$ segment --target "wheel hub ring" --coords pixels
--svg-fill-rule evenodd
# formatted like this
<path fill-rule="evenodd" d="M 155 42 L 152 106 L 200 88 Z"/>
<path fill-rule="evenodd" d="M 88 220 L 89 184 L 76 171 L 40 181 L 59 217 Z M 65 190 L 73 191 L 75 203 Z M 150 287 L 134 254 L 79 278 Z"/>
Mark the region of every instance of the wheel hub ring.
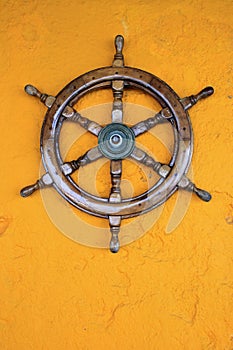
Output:
<path fill-rule="evenodd" d="M 124 159 L 128 157 L 132 152 L 134 148 L 135 142 L 135 136 L 132 130 L 127 126 L 123 124 L 116 123 L 109 124 L 101 130 L 98 136 L 98 143 L 100 152 L 107 158 L 111 160 L 115 160 Z"/>

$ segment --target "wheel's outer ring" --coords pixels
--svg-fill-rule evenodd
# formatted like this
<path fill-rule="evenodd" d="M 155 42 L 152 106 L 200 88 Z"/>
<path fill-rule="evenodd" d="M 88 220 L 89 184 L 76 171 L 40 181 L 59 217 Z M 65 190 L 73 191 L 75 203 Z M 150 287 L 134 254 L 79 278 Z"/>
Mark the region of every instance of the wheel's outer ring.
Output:
<path fill-rule="evenodd" d="M 192 156 L 192 129 L 190 120 L 188 114 L 184 109 L 177 94 L 164 82 L 157 77 L 147 72 L 130 67 L 117 68 L 109 67 L 97 69 L 76 78 L 71 82 L 57 95 L 54 103 L 51 108 L 47 111 L 42 128 L 41 135 L 41 149 L 42 159 L 45 169 L 50 175 L 53 181 L 53 186 L 61 196 L 75 207 L 83 211 L 96 216 L 106 218 L 111 215 L 119 215 L 123 218 L 133 217 L 149 211 L 165 202 L 176 190 L 179 183 L 183 175 L 187 172 Z M 163 105 L 169 108 L 173 116 L 173 127 L 176 128 L 178 139 L 177 152 L 175 163 L 166 179 L 159 185 L 140 196 L 131 199 L 126 202 L 116 203 L 109 203 L 108 199 L 96 197 L 83 191 L 76 185 L 70 181 L 70 177 L 64 175 L 61 166 L 63 163 L 60 156 L 59 145 L 59 135 L 63 118 L 62 113 L 66 106 L 70 105 L 82 95 L 94 89 L 98 86 L 108 85 L 114 80 L 122 80 L 131 86 L 139 88 L 152 95 Z"/>

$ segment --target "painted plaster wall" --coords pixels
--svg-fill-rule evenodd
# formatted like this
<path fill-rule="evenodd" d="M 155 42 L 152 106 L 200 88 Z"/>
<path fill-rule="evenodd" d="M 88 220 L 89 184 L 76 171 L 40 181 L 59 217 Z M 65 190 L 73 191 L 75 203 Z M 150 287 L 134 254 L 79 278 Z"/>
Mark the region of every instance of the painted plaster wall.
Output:
<path fill-rule="evenodd" d="M 232 110 L 233 98 L 233 2 L 229 0 L 187 1 L 100 1 L 12 1 L 2 0 L 0 34 L 1 137 L 0 266 L 0 350 L 94 349 L 213 350 L 233 350 L 233 234 L 232 148 L 233 144 Z M 39 138 L 41 124 L 45 110 L 41 104 L 26 96 L 23 90 L 25 83 L 33 83 L 44 91 L 55 94 L 74 77 L 89 70 L 110 64 L 112 57 L 114 36 L 120 33 L 126 37 L 125 52 L 127 64 L 152 72 L 170 84 L 180 96 L 189 95 L 210 84 L 215 87 L 215 95 L 199 104 L 190 112 L 195 136 L 193 167 L 196 183 L 212 192 L 213 200 L 207 204 L 193 196 L 188 212 L 179 227 L 170 236 L 164 233 L 170 208 L 166 207 L 160 219 L 144 237 L 112 255 L 107 251 L 78 245 L 61 234 L 50 221 L 44 209 L 39 193 L 27 199 L 22 199 L 18 194 L 21 187 L 37 179 L 40 159 Z"/>

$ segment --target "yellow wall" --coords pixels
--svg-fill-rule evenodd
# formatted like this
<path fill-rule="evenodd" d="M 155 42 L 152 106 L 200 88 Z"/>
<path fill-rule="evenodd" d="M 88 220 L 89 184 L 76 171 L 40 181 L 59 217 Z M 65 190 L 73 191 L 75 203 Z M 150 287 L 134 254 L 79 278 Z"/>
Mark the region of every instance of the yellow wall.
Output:
<path fill-rule="evenodd" d="M 232 159 L 233 133 L 232 123 L 233 79 L 233 3 L 229 0 L 188 1 L 182 0 L 120 1 L 45 1 L 1 0 L 0 56 L 1 114 L 0 123 L 1 163 L 0 252 L 0 350 L 92 349 L 225 350 L 233 350 L 233 225 Z M 193 196 L 188 212 L 179 227 L 169 235 L 164 234 L 169 208 L 165 210 L 156 225 L 144 236 L 114 255 L 105 250 L 86 247 L 75 243 L 60 233 L 50 221 L 43 206 L 39 192 L 26 200 L 19 196 L 19 189 L 37 179 L 40 160 L 39 145 L 40 129 L 45 110 L 40 103 L 25 95 L 23 88 L 26 83 L 33 83 L 44 91 L 55 94 L 74 77 L 92 69 L 110 64 L 112 60 L 114 35 L 124 34 L 126 63 L 153 73 L 168 83 L 181 96 L 189 95 L 208 85 L 215 86 L 215 95 L 202 102 L 190 111 L 195 137 L 193 167 L 196 183 L 212 192 L 213 200 L 207 204 Z"/>

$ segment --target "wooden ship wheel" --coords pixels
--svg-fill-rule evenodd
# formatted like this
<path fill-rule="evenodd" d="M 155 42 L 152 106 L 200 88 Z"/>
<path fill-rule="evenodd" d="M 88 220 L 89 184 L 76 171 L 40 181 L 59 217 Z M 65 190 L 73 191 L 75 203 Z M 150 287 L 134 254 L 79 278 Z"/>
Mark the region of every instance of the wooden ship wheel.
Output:
<path fill-rule="evenodd" d="M 117 35 L 115 39 L 116 52 L 111 66 L 92 70 L 78 77 L 72 81 L 54 97 L 40 92 L 32 85 L 25 85 L 25 93 L 39 98 L 48 109 L 44 119 L 41 134 L 40 148 L 45 174 L 34 184 L 23 188 L 20 193 L 22 197 L 27 197 L 37 190 L 49 186 L 53 187 L 65 200 L 75 207 L 89 214 L 108 220 L 111 234 L 110 241 L 110 250 L 114 253 L 118 252 L 120 245 L 119 237 L 121 221 L 150 211 L 164 203 L 173 193 L 181 188 L 194 193 L 202 200 L 207 202 L 212 198 L 209 193 L 197 187 L 186 175 L 190 165 L 193 147 L 193 135 L 188 110 L 200 100 L 213 94 L 214 90 L 211 86 L 205 88 L 197 94 L 181 98 L 163 81 L 154 75 L 139 69 L 125 66 L 123 54 L 124 37 Z M 71 174 L 81 168 L 103 157 L 108 158 L 110 165 L 111 185 L 108 198 L 99 197 L 89 193 L 81 187 L 72 179 Z M 63 161 L 59 146 L 59 138 L 63 124 L 69 121 L 79 124 L 98 139 L 98 145 L 88 150 L 80 158 L 70 161 Z M 138 136 L 163 123 L 168 123 L 172 126 L 174 137 L 174 146 L 170 161 L 166 164 L 157 161 L 142 149 L 136 145 L 135 140 Z M 159 180 L 145 192 L 132 198 L 123 198 L 121 191 L 122 164 L 126 158 L 132 159 L 142 166 L 148 167 L 159 175 Z M 95 121 L 82 116 L 74 107 L 79 99 L 90 92 L 107 88 L 111 89 L 113 94 L 112 112 L 107 125 L 101 125 Z M 138 89 L 151 96 L 161 105 L 161 110 L 147 119 L 130 126 L 124 123 L 124 112 L 123 108 L 124 90 Z"/>

